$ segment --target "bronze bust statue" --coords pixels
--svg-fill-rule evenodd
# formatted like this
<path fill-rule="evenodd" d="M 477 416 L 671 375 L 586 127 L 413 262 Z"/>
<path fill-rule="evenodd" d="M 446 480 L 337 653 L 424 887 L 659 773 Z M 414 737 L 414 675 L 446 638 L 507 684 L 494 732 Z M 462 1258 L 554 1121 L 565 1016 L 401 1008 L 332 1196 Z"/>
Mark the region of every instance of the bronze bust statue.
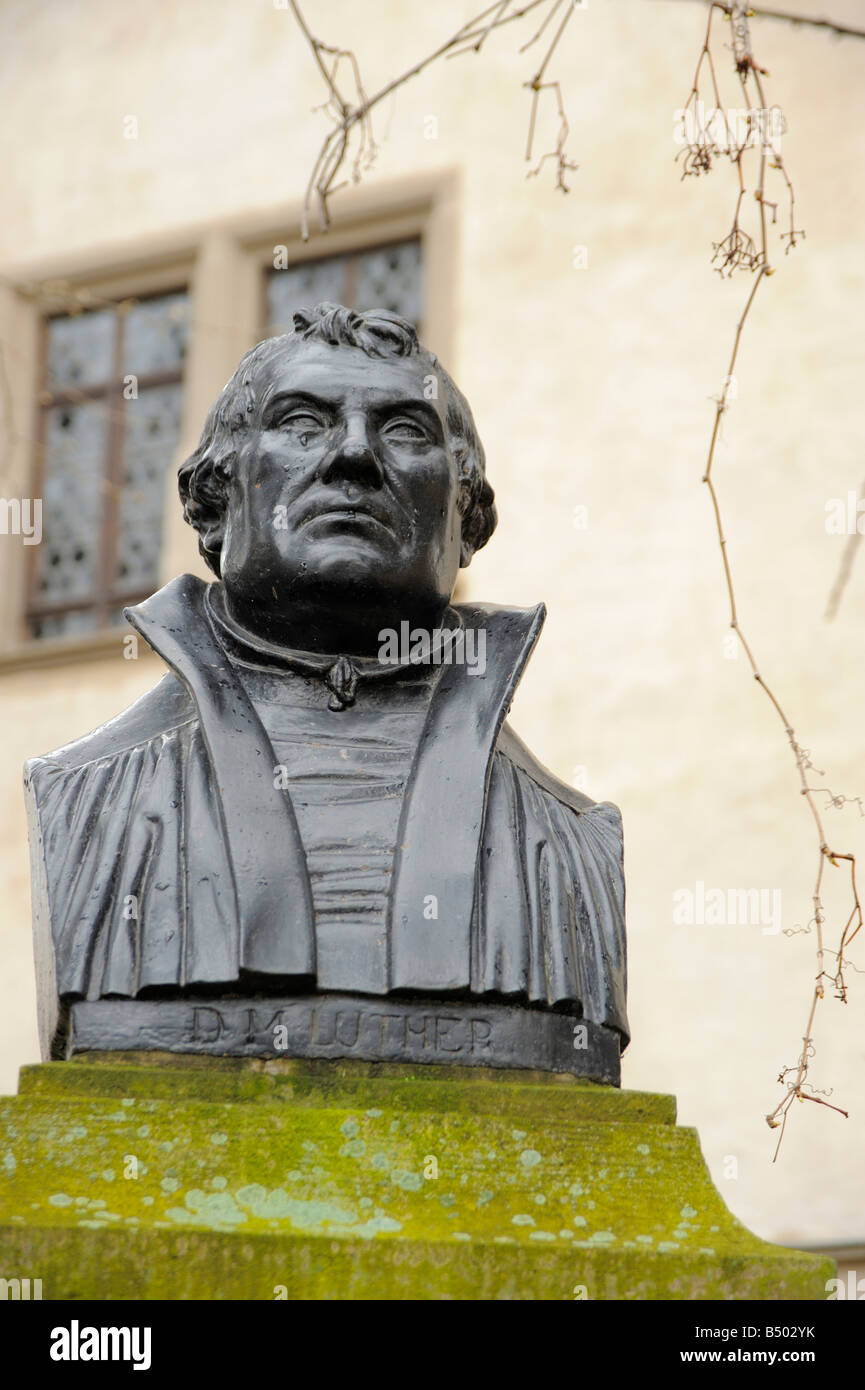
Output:
<path fill-rule="evenodd" d="M 170 668 L 157 687 L 106 726 L 27 765 L 41 1030 L 45 1055 L 123 1048 L 546 1068 L 618 1084 L 620 1047 L 627 1041 L 622 843 L 619 811 L 570 789 L 539 764 L 504 721 L 518 681 L 540 631 L 545 610 L 450 604 L 457 575 L 494 531 L 496 515 L 482 450 L 467 402 L 408 322 L 392 314 L 323 304 L 296 314 L 294 333 L 262 342 L 246 354 L 208 416 L 199 446 L 179 470 L 180 497 L 216 583 L 183 574 L 125 616 Z"/>

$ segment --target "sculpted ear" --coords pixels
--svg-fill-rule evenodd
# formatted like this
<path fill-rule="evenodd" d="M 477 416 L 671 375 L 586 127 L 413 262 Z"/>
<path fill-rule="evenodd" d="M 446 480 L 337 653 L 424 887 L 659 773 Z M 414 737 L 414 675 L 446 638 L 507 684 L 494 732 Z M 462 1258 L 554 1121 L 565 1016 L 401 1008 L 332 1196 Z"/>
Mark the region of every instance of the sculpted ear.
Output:
<path fill-rule="evenodd" d="M 460 567 L 467 567 L 476 551 L 483 547 L 492 535 L 497 523 L 497 517 L 493 490 L 484 477 L 478 491 L 463 518 L 460 552 Z"/>
<path fill-rule="evenodd" d="M 225 536 L 227 520 L 227 482 L 235 456 L 217 460 L 205 454 L 195 456 L 183 467 L 179 480 L 181 497 L 184 504 L 184 519 L 198 531 L 199 552 L 210 568 L 220 576 L 220 555 Z"/>
<path fill-rule="evenodd" d="M 208 555 L 217 555 L 221 551 L 225 536 L 226 523 L 224 510 L 220 513 L 210 512 L 207 520 L 199 525 L 199 545 L 206 559 Z"/>

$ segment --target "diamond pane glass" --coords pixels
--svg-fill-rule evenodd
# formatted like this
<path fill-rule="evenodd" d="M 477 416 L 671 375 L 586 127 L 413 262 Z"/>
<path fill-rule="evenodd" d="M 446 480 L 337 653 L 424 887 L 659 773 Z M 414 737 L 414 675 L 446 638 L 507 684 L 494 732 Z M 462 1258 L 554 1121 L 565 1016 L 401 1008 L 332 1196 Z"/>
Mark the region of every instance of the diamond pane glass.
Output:
<path fill-rule="evenodd" d="M 417 326 L 422 314 L 420 241 L 412 240 L 363 253 L 358 258 L 358 276 L 354 307 L 361 311 L 372 309 L 385 309 L 398 314 Z"/>
<path fill-rule="evenodd" d="M 121 593 L 154 587 L 158 582 L 167 471 L 173 466 L 180 434 L 182 389 L 179 383 L 143 390 L 138 399 L 124 402 L 123 482 L 119 499 L 118 518 L 116 584 Z"/>
<path fill-rule="evenodd" d="M 90 598 L 94 587 L 99 555 L 103 500 L 102 484 L 107 432 L 107 408 L 105 402 L 90 402 L 79 405 L 56 407 L 47 412 L 42 495 L 43 509 L 43 538 L 39 553 L 38 595 L 42 603 L 62 603 L 78 598 Z"/>
<path fill-rule="evenodd" d="M 268 337 L 293 331 L 293 312 L 300 308 L 311 308 L 319 302 L 345 303 L 347 287 L 347 256 L 336 256 L 323 260 L 308 262 L 271 272 L 267 279 L 267 293 Z"/>
<path fill-rule="evenodd" d="M 101 310 L 68 317 L 55 318 L 48 321 L 47 366 L 46 387 L 50 390 L 65 390 L 106 383 L 111 374 L 114 348 L 115 320 L 111 310 Z"/>
<path fill-rule="evenodd" d="M 180 370 L 186 353 L 188 322 L 188 297 L 181 292 L 148 299 L 133 306 L 125 315 L 123 325 L 123 373 L 143 376 L 160 372 Z"/>

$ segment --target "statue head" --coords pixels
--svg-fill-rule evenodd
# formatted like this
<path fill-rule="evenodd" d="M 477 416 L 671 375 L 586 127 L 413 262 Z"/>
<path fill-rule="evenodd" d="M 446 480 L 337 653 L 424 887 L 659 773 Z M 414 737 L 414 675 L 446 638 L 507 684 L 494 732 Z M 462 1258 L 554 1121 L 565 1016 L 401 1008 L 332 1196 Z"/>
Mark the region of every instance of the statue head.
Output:
<path fill-rule="evenodd" d="M 236 618 L 268 638 L 302 647 L 363 651 L 380 628 L 405 618 L 434 626 L 451 596 L 458 571 L 488 539 L 497 523 L 492 490 L 485 479 L 483 450 L 466 400 L 434 356 L 420 345 L 413 325 L 386 311 L 357 313 L 339 305 L 321 304 L 294 314 L 294 333 L 262 341 L 246 354 L 209 413 L 197 449 L 179 470 L 179 488 L 186 520 L 198 530 L 201 555 L 223 583 L 228 607 Z"/>

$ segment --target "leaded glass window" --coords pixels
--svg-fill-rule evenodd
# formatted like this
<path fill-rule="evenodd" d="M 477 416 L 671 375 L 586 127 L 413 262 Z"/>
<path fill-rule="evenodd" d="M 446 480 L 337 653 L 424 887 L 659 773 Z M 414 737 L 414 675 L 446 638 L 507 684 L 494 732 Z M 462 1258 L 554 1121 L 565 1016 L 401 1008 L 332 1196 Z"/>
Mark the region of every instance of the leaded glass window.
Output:
<path fill-rule="evenodd" d="M 267 277 L 267 336 L 291 331 L 293 313 L 299 308 L 310 308 L 320 301 L 339 303 L 360 311 L 378 308 L 398 313 L 420 328 L 422 316 L 421 241 L 416 238 L 395 243 L 296 264 L 283 269 L 269 271 Z"/>
<path fill-rule="evenodd" d="M 182 377 L 188 331 L 188 297 L 181 290 L 46 320 L 45 376 L 41 395 L 40 492 L 42 503 L 42 542 L 35 550 L 28 621 L 31 636 L 44 638 L 92 632 L 121 621 L 121 607 L 147 597 L 158 584 L 166 471 L 171 467 L 180 435 Z"/>

